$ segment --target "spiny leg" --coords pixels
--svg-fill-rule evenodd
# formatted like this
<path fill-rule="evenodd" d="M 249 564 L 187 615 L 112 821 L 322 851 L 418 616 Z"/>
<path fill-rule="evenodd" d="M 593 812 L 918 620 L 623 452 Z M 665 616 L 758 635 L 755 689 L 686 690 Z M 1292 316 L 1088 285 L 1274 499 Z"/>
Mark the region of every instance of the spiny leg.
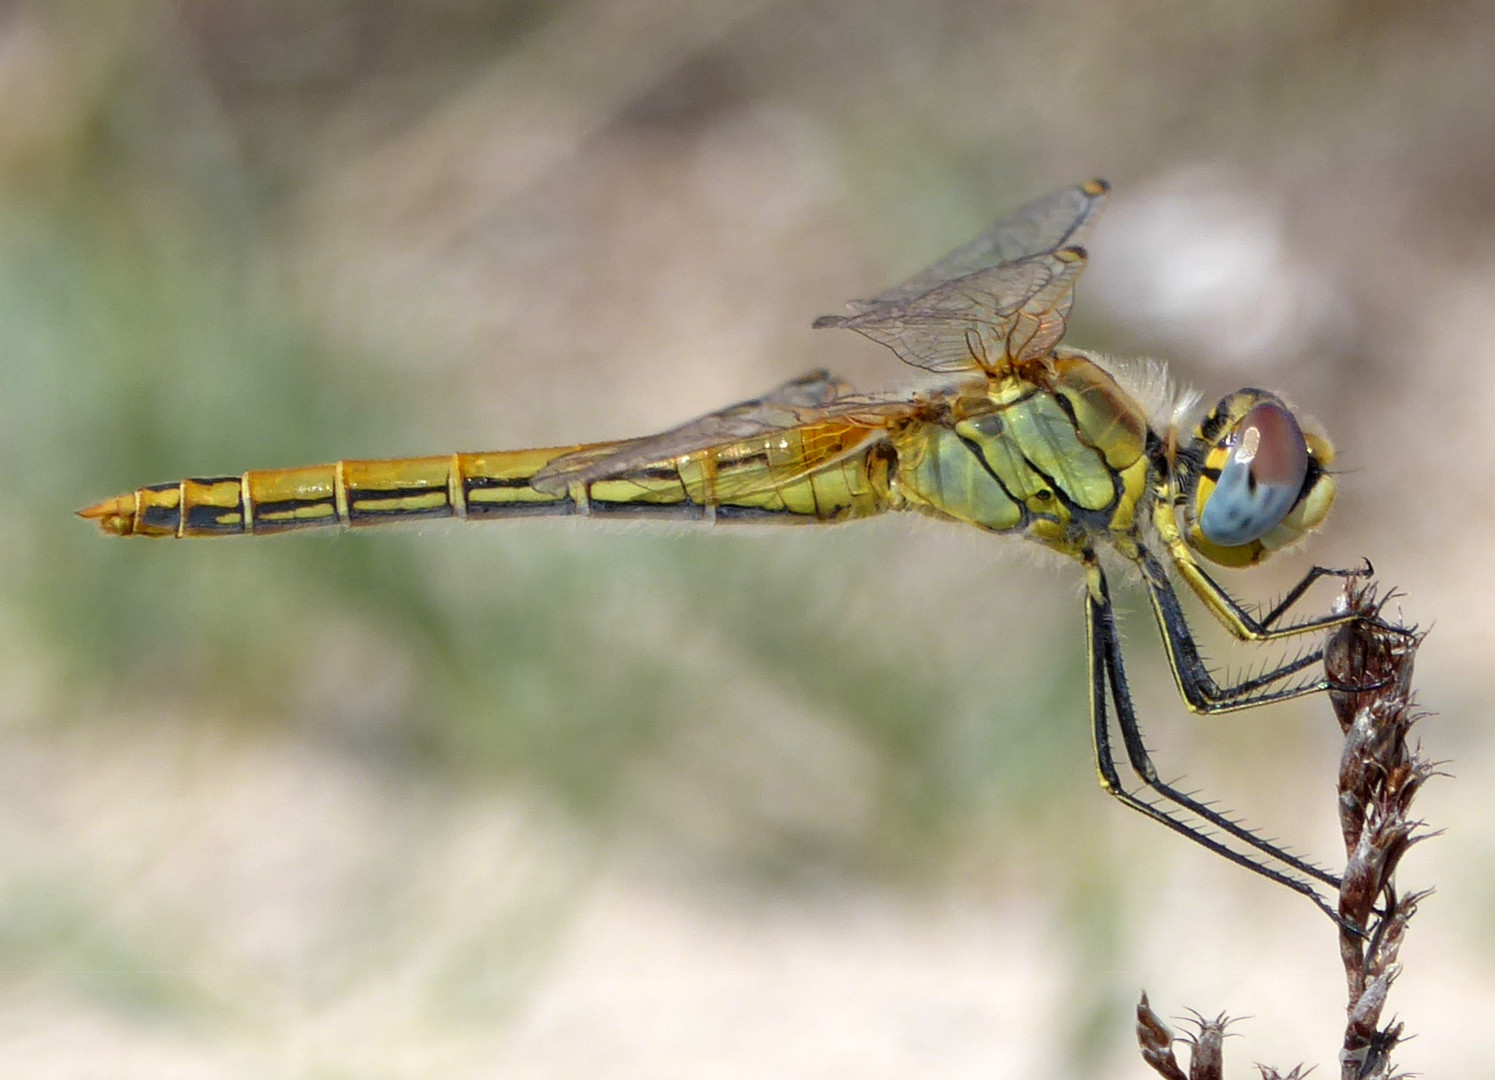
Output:
<path fill-rule="evenodd" d="M 1361 691 L 1364 687 L 1341 687 L 1326 678 L 1309 679 L 1293 685 L 1270 687 L 1321 662 L 1323 655 L 1321 646 L 1253 675 L 1222 686 L 1204 663 L 1165 567 L 1149 550 L 1138 544 L 1134 558 L 1141 569 L 1181 695 L 1192 712 L 1207 714 L 1221 713 L 1294 698 L 1330 689 Z M 1342 571 L 1315 567 L 1257 626 L 1276 621 L 1320 576 L 1358 576 L 1362 571 Z M 1246 639 L 1267 641 L 1297 635 L 1345 621 L 1344 615 L 1336 614 L 1273 631 L 1268 629 L 1265 636 Z M 1240 610 L 1240 606 L 1221 589 L 1219 594 Z"/>
<path fill-rule="evenodd" d="M 1249 640 L 1265 641 L 1334 627 L 1352 621 L 1367 623 L 1388 634 L 1415 637 L 1415 632 L 1394 622 L 1388 622 L 1380 617 L 1380 606 L 1373 612 L 1346 612 L 1308 619 L 1301 622 L 1282 627 L 1273 626 L 1306 592 L 1319 578 L 1360 579 L 1369 580 L 1375 571 L 1369 559 L 1362 559 L 1363 565 L 1357 568 L 1332 568 L 1315 565 L 1283 597 L 1266 615 L 1255 618 L 1200 567 L 1195 567 L 1199 576 L 1215 591 L 1236 617 L 1251 633 Z M 1337 689 L 1337 685 L 1330 683 L 1330 689 Z"/>
<path fill-rule="evenodd" d="M 1317 648 L 1253 676 L 1222 686 L 1205 664 L 1183 611 L 1181 603 L 1163 566 L 1149 551 L 1139 548 L 1137 561 L 1140 565 L 1157 621 L 1162 631 L 1169 661 L 1181 694 L 1190 710 L 1197 713 L 1218 713 L 1302 696 L 1330 688 L 1326 679 L 1317 679 L 1274 689 L 1268 688 L 1319 663 L 1322 659 L 1322 648 Z"/>
<path fill-rule="evenodd" d="M 1258 626 L 1263 629 L 1272 627 L 1306 592 L 1319 578 L 1332 577 L 1341 579 L 1362 578 L 1368 579 L 1373 576 L 1374 570 L 1369 560 L 1365 558 L 1363 566 L 1356 569 L 1332 568 L 1315 565 L 1309 569 L 1296 585 L 1285 594 L 1279 602 L 1264 616 L 1260 618 Z M 1243 619 L 1250 618 L 1232 599 L 1231 603 L 1239 610 Z"/>
<path fill-rule="evenodd" d="M 1245 843 L 1298 872 L 1338 889 L 1339 878 L 1261 837 L 1229 817 L 1160 780 L 1143 740 L 1127 685 L 1119 647 L 1116 642 L 1113 615 L 1111 618 L 1110 637 L 1105 656 L 1118 716 L 1118 723 L 1132 768 L 1147 786 L 1164 797 Z"/>
<path fill-rule="evenodd" d="M 1242 641 L 1263 642 L 1331 629 L 1359 617 L 1346 613 L 1312 617 L 1285 625 L 1279 625 L 1281 619 L 1306 593 L 1313 584 L 1324 577 L 1351 578 L 1367 576 L 1370 570 L 1368 561 L 1362 568 L 1348 569 L 1313 566 L 1287 593 L 1282 600 L 1264 615 L 1258 616 L 1249 611 L 1200 566 L 1187 547 L 1181 544 L 1168 544 L 1170 554 L 1183 577 L 1225 628 Z M 1143 556 L 1162 572 L 1155 558 L 1143 552 Z M 1149 579 L 1154 576 L 1149 569 Z"/>
<path fill-rule="evenodd" d="M 1156 770 L 1145 748 L 1129 692 L 1121 658 L 1114 613 L 1105 577 L 1092 553 L 1087 553 L 1087 619 L 1091 689 L 1091 705 L 1097 769 L 1103 789 L 1121 802 L 1233 862 L 1310 898 L 1318 907 L 1337 920 L 1337 913 L 1323 898 L 1314 885 L 1229 846 L 1164 807 L 1150 803 L 1123 789 L 1111 750 L 1106 700 L 1108 689 L 1116 705 L 1119 726 L 1131 766 L 1143 783 L 1159 796 L 1296 873 L 1338 889 L 1340 879 L 1260 837 L 1228 817 L 1158 779 Z"/>

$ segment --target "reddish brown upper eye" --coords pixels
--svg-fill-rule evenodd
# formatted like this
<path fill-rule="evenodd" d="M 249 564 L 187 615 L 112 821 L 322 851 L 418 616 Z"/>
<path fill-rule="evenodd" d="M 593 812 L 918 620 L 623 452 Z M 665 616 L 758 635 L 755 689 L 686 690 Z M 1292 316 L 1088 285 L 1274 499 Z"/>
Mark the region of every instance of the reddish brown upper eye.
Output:
<path fill-rule="evenodd" d="M 1270 402 L 1257 405 L 1244 417 L 1241 425 L 1242 443 L 1251 438 L 1256 444 L 1255 456 L 1249 459 L 1252 473 L 1257 483 L 1300 488 L 1306 475 L 1308 455 L 1305 439 L 1294 417 L 1284 408 Z"/>
<path fill-rule="evenodd" d="M 1308 468 L 1308 451 L 1303 434 L 1293 415 L 1276 402 L 1262 402 L 1250 410 L 1239 422 L 1232 437 L 1233 446 L 1214 490 L 1209 494 L 1199 518 L 1199 529 L 1210 542 L 1227 547 L 1242 545 L 1258 539 L 1280 523 L 1291 510 L 1301 495 Z"/>

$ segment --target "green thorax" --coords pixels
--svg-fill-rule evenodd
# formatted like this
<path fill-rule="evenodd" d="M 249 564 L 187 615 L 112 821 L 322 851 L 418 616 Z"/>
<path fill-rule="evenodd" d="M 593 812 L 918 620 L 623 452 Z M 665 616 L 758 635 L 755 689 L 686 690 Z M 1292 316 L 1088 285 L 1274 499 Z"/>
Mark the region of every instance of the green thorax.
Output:
<path fill-rule="evenodd" d="M 1097 533 L 1131 531 L 1146 479 L 1146 418 L 1140 406 L 1105 370 L 1084 355 L 1068 351 L 990 381 L 983 392 L 960 398 L 947 425 L 923 425 L 899 437 L 896 488 L 912 508 L 998 532 L 1020 532 L 1074 555 Z"/>

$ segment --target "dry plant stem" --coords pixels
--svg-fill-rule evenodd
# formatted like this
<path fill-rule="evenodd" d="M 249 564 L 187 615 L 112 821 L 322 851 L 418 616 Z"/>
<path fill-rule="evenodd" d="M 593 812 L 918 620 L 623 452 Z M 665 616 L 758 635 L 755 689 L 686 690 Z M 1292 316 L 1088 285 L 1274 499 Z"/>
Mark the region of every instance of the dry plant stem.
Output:
<path fill-rule="evenodd" d="M 1196 1015 L 1192 1021 L 1196 1029 L 1193 1035 L 1177 1036 L 1152 1009 L 1144 992 L 1137 1007 L 1137 1036 L 1144 1060 L 1166 1080 L 1223 1080 L 1223 1063 L 1222 1045 L 1230 1019 L 1223 1014 L 1210 1021 Z M 1171 1047 L 1177 1041 L 1183 1041 L 1190 1045 L 1190 1065 L 1187 1074 L 1179 1065 Z"/>
<path fill-rule="evenodd" d="M 1340 824 L 1348 858 L 1339 897 L 1339 945 L 1348 985 L 1347 1024 L 1340 1058 L 1342 1080 L 1392 1080 L 1391 1053 L 1402 1038 L 1404 1025 L 1395 1021 L 1379 1026 L 1388 992 L 1400 969 L 1396 961 L 1409 921 L 1427 892 L 1399 895 L 1393 876 L 1409 847 L 1430 834 L 1410 814 L 1411 800 L 1437 768 L 1420 757 L 1420 748 L 1408 740 L 1411 727 L 1421 717 L 1410 690 L 1414 656 L 1423 635 L 1384 621 L 1385 600 L 1366 579 L 1351 579 L 1335 609 L 1360 616 L 1334 631 L 1325 648 L 1325 667 L 1331 686 L 1362 689 L 1329 691 L 1345 740 L 1338 778 Z M 1189 1073 L 1182 1071 L 1171 1049 L 1178 1038 L 1151 1009 L 1144 992 L 1137 1009 L 1137 1035 L 1145 1062 L 1166 1080 L 1222 1080 L 1221 1046 L 1226 1018 L 1207 1021 L 1195 1014 Z M 1263 1080 L 1292 1080 L 1304 1074 L 1299 1066 L 1286 1075 L 1258 1065 Z"/>
<path fill-rule="evenodd" d="M 1393 875 L 1409 847 L 1427 834 L 1410 814 L 1411 801 L 1434 770 L 1407 736 L 1419 716 L 1411 692 L 1412 663 L 1422 635 L 1382 622 L 1383 603 L 1369 583 L 1351 581 L 1339 606 L 1362 617 L 1333 632 L 1326 649 L 1325 664 L 1329 680 L 1337 686 L 1367 686 L 1362 692 L 1331 691 L 1330 697 L 1346 739 L 1338 779 L 1340 823 L 1348 857 L 1338 904 L 1342 920 L 1340 950 L 1346 975 L 1349 1000 L 1341 1063 L 1343 1080 L 1376 1080 L 1391 1076 L 1390 1054 L 1402 1037 L 1401 1023 L 1378 1027 L 1388 992 L 1400 969 L 1396 961 L 1409 921 L 1426 893 L 1398 894 Z"/>
<path fill-rule="evenodd" d="M 1177 1037 L 1168 1026 L 1152 1009 L 1144 990 L 1136 1010 L 1136 1032 L 1140 1049 L 1145 1062 L 1166 1080 L 1189 1080 L 1188 1076 L 1179 1065 L 1172 1048 Z"/>

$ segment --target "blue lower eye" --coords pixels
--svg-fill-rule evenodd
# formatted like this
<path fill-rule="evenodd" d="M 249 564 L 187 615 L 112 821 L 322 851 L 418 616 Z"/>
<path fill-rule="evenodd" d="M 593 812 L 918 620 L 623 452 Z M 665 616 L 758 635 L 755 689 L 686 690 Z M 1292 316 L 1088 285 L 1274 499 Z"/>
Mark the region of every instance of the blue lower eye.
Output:
<path fill-rule="evenodd" d="M 1226 465 L 1200 511 L 1198 525 L 1201 532 L 1210 542 L 1225 547 L 1236 547 L 1258 540 L 1282 522 L 1302 494 L 1308 470 L 1309 456 L 1305 438 L 1295 418 L 1279 401 L 1262 400 L 1243 415 L 1223 444 L 1230 447 Z"/>
<path fill-rule="evenodd" d="M 1215 488 L 1210 494 L 1199 517 L 1199 527 L 1204 536 L 1214 544 L 1227 547 L 1243 545 L 1259 538 L 1278 525 L 1291 510 L 1301 492 L 1301 485 L 1251 483 L 1251 462 L 1236 461 L 1233 457 L 1222 473 Z"/>

